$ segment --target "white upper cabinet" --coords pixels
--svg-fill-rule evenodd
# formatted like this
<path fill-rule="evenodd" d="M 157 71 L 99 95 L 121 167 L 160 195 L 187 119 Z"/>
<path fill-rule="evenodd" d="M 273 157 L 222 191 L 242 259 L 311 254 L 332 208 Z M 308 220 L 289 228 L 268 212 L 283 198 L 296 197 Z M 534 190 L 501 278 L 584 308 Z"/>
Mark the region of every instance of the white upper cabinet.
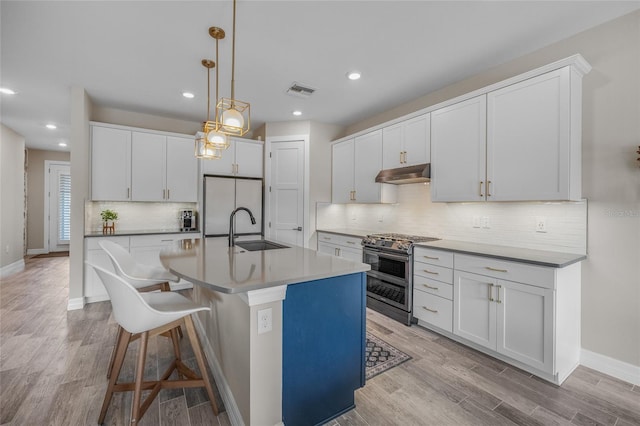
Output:
<path fill-rule="evenodd" d="M 222 158 L 214 160 L 202 159 L 202 168 L 203 174 L 251 177 L 263 178 L 264 150 L 264 144 L 260 141 L 246 140 L 231 138 L 229 149 L 222 151 Z"/>
<path fill-rule="evenodd" d="M 532 74 L 513 83 L 489 91 L 485 94 L 432 112 L 431 146 L 432 154 L 432 174 L 431 193 L 433 201 L 521 201 L 544 200 L 579 200 L 581 196 L 581 88 L 582 76 L 590 67 L 579 57 L 575 66 L 569 65 L 543 73 Z"/>
<path fill-rule="evenodd" d="M 131 183 L 131 131 L 105 127 L 91 126 L 91 200 L 118 201 L 130 201 Z"/>
<path fill-rule="evenodd" d="M 193 138 L 186 138 L 171 136 L 167 136 L 167 146 L 166 178 L 167 200 L 173 202 L 197 202 L 198 161 L 194 154 L 194 142 Z"/>
<path fill-rule="evenodd" d="M 383 128 L 382 148 L 383 162 L 382 169 L 389 169 L 403 167 L 430 162 L 430 126 L 429 113 Z"/>
<path fill-rule="evenodd" d="M 570 66 L 488 93 L 487 101 L 487 162 L 488 200 L 510 201 L 529 200 L 558 200 L 581 199 L 579 164 L 571 164 L 571 158 L 581 161 L 580 140 L 580 128 L 572 119 Z M 580 123 L 578 114 L 576 123 Z M 578 132 L 577 139 L 573 131 Z"/>
<path fill-rule="evenodd" d="M 481 201 L 485 199 L 486 179 L 485 157 L 486 145 L 486 94 L 431 112 L 431 195 L 432 201 Z"/>
<path fill-rule="evenodd" d="M 166 136 L 152 133 L 132 132 L 131 157 L 132 161 L 132 177 L 131 181 L 132 191 L 132 200 L 137 201 L 164 201 L 166 197 L 165 176 L 166 158 Z"/>
<path fill-rule="evenodd" d="M 92 136 L 92 169 L 91 174 L 92 200 L 119 201 L 142 201 L 197 202 L 197 160 L 194 155 L 194 147 L 193 138 L 173 136 L 166 133 L 121 127 L 110 127 L 93 124 L 91 128 Z"/>
<path fill-rule="evenodd" d="M 376 183 L 375 178 L 382 168 L 382 129 L 342 142 L 333 145 L 332 174 L 332 203 L 384 203 L 395 202 L 395 187 L 391 185 Z"/>

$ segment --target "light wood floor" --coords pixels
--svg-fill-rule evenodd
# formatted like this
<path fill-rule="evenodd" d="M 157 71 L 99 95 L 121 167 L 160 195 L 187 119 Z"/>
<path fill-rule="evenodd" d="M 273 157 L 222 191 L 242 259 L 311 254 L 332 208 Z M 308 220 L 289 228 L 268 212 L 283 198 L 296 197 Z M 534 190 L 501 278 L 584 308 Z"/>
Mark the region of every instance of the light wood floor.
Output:
<path fill-rule="evenodd" d="M 371 379 L 364 388 L 356 392 L 356 409 L 329 423 L 330 426 L 387 425 L 608 425 L 621 426 L 640 425 L 640 388 L 580 366 L 560 388 L 420 327 L 406 327 L 370 310 L 367 315 L 368 330 L 414 358 Z M 83 310 L 67 312 L 68 282 L 68 258 L 27 259 L 27 271 L 5 278 L 0 285 L 0 424 L 27 425 L 95 425 L 107 385 L 105 371 L 114 342 L 116 329 L 109 302 L 89 304 Z M 225 411 L 215 418 L 203 391 L 163 391 L 142 419 L 140 425 L 229 425 Z M 167 339 L 160 337 L 150 343 L 151 362 L 146 374 L 152 375 L 163 369 L 173 353 Z M 115 425 L 127 424 L 131 401 L 131 394 L 118 394 L 113 401 L 104 424 Z M 135 348 L 131 348 L 121 378 L 133 378 Z M 185 358 L 189 356 L 188 343 L 183 338 Z"/>

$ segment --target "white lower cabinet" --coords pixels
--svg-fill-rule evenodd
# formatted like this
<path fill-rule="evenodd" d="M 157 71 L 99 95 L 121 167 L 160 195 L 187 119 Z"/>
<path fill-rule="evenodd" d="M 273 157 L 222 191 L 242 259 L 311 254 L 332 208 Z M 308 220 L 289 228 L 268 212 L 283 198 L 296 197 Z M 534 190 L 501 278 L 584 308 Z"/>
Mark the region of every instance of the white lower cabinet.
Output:
<path fill-rule="evenodd" d="M 413 302 L 413 316 L 421 323 L 426 323 L 448 332 L 452 332 L 453 304 L 453 253 L 417 247 L 414 250 L 413 279 L 414 283 Z"/>
<path fill-rule="evenodd" d="M 449 331 L 445 335 L 515 365 L 549 381 L 559 384 L 578 366 L 580 353 L 580 264 L 576 263 L 562 268 L 554 268 L 457 253 L 452 255 L 453 291 L 450 298 L 452 309 L 448 311 L 447 284 L 437 280 L 447 276 L 446 259 L 444 265 L 441 259 L 431 264 L 424 263 L 424 253 L 436 258 L 436 250 L 422 253 L 417 246 L 414 264 L 414 316 L 419 320 L 419 324 L 427 327 L 436 326 L 435 331 Z"/>
<path fill-rule="evenodd" d="M 115 273 L 112 263 L 108 255 L 99 246 L 100 241 L 110 240 L 119 244 L 130 252 L 135 259 L 141 263 L 157 266 L 162 266 L 159 257 L 161 249 L 177 240 L 188 238 L 190 234 L 164 234 L 160 235 L 125 236 L 115 237 L 97 237 L 85 238 L 85 261 L 91 263 Z M 92 268 L 85 264 L 84 283 L 84 296 L 87 303 L 109 300 L 107 292 L 98 276 Z M 177 283 L 171 283 L 171 290 L 177 290 L 191 288 L 192 284 L 187 281 L 181 280 Z"/>
<path fill-rule="evenodd" d="M 318 247 L 317 251 L 339 257 L 343 257 L 355 261 L 362 262 L 363 258 L 362 239 L 360 238 L 321 232 L 318 232 Z"/>

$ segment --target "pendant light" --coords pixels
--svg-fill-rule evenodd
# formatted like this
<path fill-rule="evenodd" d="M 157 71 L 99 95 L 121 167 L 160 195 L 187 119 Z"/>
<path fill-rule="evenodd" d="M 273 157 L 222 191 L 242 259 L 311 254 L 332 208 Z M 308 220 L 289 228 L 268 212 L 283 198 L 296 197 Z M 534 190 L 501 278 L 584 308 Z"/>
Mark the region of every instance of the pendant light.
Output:
<path fill-rule="evenodd" d="M 197 132 L 195 136 L 195 155 L 197 158 L 210 159 L 221 159 L 221 154 L 220 149 L 208 142 L 207 133 L 208 135 L 208 123 L 210 123 L 210 75 L 211 69 L 215 67 L 215 62 L 208 59 L 203 59 L 201 62 L 203 66 L 207 69 L 207 121 L 203 125 L 202 131 Z"/>
<path fill-rule="evenodd" d="M 217 130 L 225 134 L 233 136 L 242 136 L 250 130 L 250 104 L 246 102 L 235 99 L 235 46 L 236 24 L 236 0 L 233 0 L 233 16 L 232 39 L 232 61 L 231 84 L 231 98 L 221 98 L 217 101 L 216 112 L 216 126 Z"/>
<path fill-rule="evenodd" d="M 216 107 L 215 115 L 216 114 L 214 122 L 208 120 L 205 124 L 205 130 L 207 142 L 213 146 L 216 150 L 226 150 L 229 146 L 228 136 L 225 133 L 221 132 L 218 125 L 218 111 Z M 216 43 L 215 60 L 218 61 L 219 41 L 225 37 L 225 31 L 218 27 L 210 27 L 209 32 L 210 36 L 215 39 Z M 218 80 L 219 72 L 216 72 L 215 91 L 216 100 L 218 96 Z M 219 61 L 218 63 L 218 71 L 219 69 Z"/>

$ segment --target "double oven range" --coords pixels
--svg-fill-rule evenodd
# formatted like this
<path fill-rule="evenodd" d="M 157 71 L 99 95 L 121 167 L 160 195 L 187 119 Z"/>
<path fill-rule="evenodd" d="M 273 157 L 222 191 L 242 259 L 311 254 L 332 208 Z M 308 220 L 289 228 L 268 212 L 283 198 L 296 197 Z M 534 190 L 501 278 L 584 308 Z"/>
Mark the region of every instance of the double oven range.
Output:
<path fill-rule="evenodd" d="M 368 235 L 362 240 L 363 250 L 363 263 L 371 265 L 371 270 L 367 272 L 367 306 L 406 325 L 411 325 L 413 321 L 412 311 L 413 275 L 413 249 L 414 243 L 433 241 L 438 239 L 436 238 L 389 233 Z"/>

